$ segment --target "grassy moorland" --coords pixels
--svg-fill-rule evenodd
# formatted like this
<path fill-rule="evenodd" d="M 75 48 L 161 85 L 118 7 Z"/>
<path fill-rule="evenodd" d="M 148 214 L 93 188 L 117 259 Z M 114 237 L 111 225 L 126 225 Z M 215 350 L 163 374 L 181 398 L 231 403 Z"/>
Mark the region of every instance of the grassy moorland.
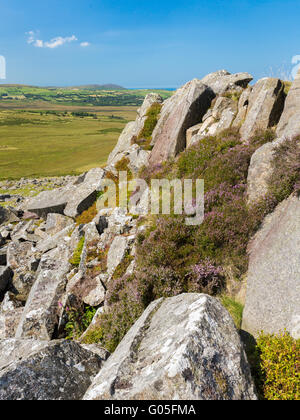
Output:
<path fill-rule="evenodd" d="M 23 177 L 34 177 L 55 176 L 80 173 L 93 167 L 104 165 L 126 123 L 136 118 L 136 110 L 142 103 L 149 90 L 127 90 L 121 87 L 92 85 L 66 88 L 48 88 L 19 85 L 6 85 L 0 84 L 0 179 L 17 179 Z M 156 90 L 164 99 L 171 96 L 172 92 L 165 90 Z"/>
<path fill-rule="evenodd" d="M 104 165 L 126 123 L 136 118 L 136 107 L 108 107 L 81 109 L 74 107 L 62 110 L 58 107 L 54 107 L 55 110 L 20 110 L 16 109 L 0 110 L 0 179 L 17 179 L 23 177 L 33 177 L 56 176 L 70 174 L 78 174 L 93 167 Z"/>

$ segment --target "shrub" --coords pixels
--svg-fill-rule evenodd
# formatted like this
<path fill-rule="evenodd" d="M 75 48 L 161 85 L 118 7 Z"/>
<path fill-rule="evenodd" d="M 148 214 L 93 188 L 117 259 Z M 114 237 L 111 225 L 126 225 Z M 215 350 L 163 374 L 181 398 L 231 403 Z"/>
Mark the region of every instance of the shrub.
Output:
<path fill-rule="evenodd" d="M 85 237 L 83 236 L 79 241 L 75 250 L 73 254 L 73 256 L 70 260 L 70 264 L 74 265 L 75 266 L 79 266 L 81 259 L 81 257 L 85 241 Z"/>
<path fill-rule="evenodd" d="M 259 358 L 256 371 L 258 382 L 263 398 L 269 400 L 300 400 L 300 340 L 295 340 L 287 333 L 283 333 L 277 336 L 261 334 L 257 342 L 256 353 Z"/>
<path fill-rule="evenodd" d="M 96 198 L 95 202 L 91 205 L 91 207 L 79 215 L 76 219 L 76 224 L 79 225 L 83 224 L 87 224 L 93 221 L 93 219 L 97 216 L 98 212 L 97 207 L 97 201 L 101 196 L 104 193 L 102 192 L 98 192 Z"/>
<path fill-rule="evenodd" d="M 66 339 L 79 339 L 82 334 L 84 333 L 91 323 L 96 313 L 96 309 L 88 306 L 83 305 L 81 308 L 67 307 L 66 309 L 68 320 L 65 327 Z"/>
<path fill-rule="evenodd" d="M 90 344 L 94 340 L 102 345 L 111 352 L 115 350 L 117 346 L 127 332 L 136 320 L 140 317 L 144 310 L 144 307 L 141 303 L 141 296 L 138 289 L 138 285 L 136 279 L 129 277 L 121 277 L 123 278 L 113 280 L 109 283 L 108 298 L 108 302 L 110 306 L 109 310 L 100 315 L 99 320 L 86 339 Z"/>
<path fill-rule="evenodd" d="M 300 136 L 298 136 L 284 142 L 284 143 L 276 147 L 272 164 L 273 170 L 268 182 L 269 188 L 269 194 L 274 196 L 277 202 L 280 202 L 290 196 L 294 192 L 300 193 Z"/>
<path fill-rule="evenodd" d="M 154 103 L 149 109 L 146 115 L 147 117 L 143 128 L 139 134 L 137 141 L 141 139 L 151 140 L 152 138 L 152 134 L 157 124 L 159 115 L 161 111 L 162 105 L 158 103 Z"/>
<path fill-rule="evenodd" d="M 208 258 L 202 262 L 193 266 L 191 271 L 189 275 L 188 286 L 188 291 L 192 293 L 204 293 L 214 295 L 221 290 L 224 285 L 224 279 L 223 270 L 221 266 L 215 266 Z"/>

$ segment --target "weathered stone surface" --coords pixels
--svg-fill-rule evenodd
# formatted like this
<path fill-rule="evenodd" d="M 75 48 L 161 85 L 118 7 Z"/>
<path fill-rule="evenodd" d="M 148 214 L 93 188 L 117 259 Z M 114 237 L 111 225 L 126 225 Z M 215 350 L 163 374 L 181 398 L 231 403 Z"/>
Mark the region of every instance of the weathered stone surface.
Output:
<path fill-rule="evenodd" d="M 67 288 L 67 292 L 72 294 L 89 306 L 95 307 L 100 305 L 104 302 L 106 290 L 99 276 L 94 278 L 87 276 L 85 273 L 79 272 L 68 282 Z"/>
<path fill-rule="evenodd" d="M 230 316 L 217 299 L 205 295 L 193 294 L 186 294 L 164 300 L 162 299 L 152 303 L 128 333 L 94 380 L 84 398 L 86 400 L 216 400 L 257 400 L 248 364 L 239 335 Z"/>
<path fill-rule="evenodd" d="M 45 227 L 45 231 L 48 235 L 52 235 L 51 236 L 56 234 L 67 227 L 73 224 L 73 220 L 72 219 L 62 215 L 58 214 L 54 214 L 48 213 Z"/>
<path fill-rule="evenodd" d="M 233 128 L 240 128 L 242 124 L 243 124 L 246 117 L 249 104 L 249 97 L 252 90 L 252 89 L 253 88 L 249 87 L 243 91 L 239 99 L 238 106 L 238 112 L 234 121 L 232 125 Z"/>
<path fill-rule="evenodd" d="M 153 104 L 161 104 L 163 101 L 160 95 L 155 93 L 151 93 L 146 96 L 144 101 L 141 107 L 137 111 L 138 114 L 136 120 L 127 124 L 120 136 L 118 142 L 116 146 L 109 156 L 108 161 L 108 165 L 115 164 L 127 154 L 132 145 L 134 141 L 140 134 L 144 127 L 145 123 L 147 119 L 147 113 Z"/>
<path fill-rule="evenodd" d="M 242 140 L 246 142 L 254 135 L 257 130 L 265 130 L 276 125 L 279 120 L 283 110 L 285 97 L 283 84 L 279 79 L 271 78 L 263 78 L 255 84 L 250 94 L 247 114 L 244 122 L 240 130 Z"/>
<path fill-rule="evenodd" d="M 273 142 L 265 144 L 257 150 L 252 156 L 248 172 L 247 191 L 247 197 L 249 203 L 254 203 L 258 201 L 265 196 L 268 190 L 268 186 L 267 182 L 270 175 L 272 171 L 272 162 L 274 150 L 274 145 Z"/>
<path fill-rule="evenodd" d="M 17 326 L 20 320 L 23 310 L 21 302 L 17 301 L 15 297 L 11 292 L 7 292 L 1 305 L 0 306 L 0 340 L 9 338 L 13 338 L 15 335 Z"/>
<path fill-rule="evenodd" d="M 187 148 L 197 143 L 198 141 L 207 136 L 214 136 L 230 128 L 234 120 L 237 113 L 237 102 L 229 98 L 223 97 L 219 97 L 216 101 L 214 106 L 211 111 L 211 116 L 206 119 L 202 124 L 194 127 L 194 128 L 199 127 L 197 134 L 195 129 L 193 132 L 193 136 L 189 139 L 191 132 L 187 131 Z"/>
<path fill-rule="evenodd" d="M 249 73 L 244 73 L 230 74 L 227 70 L 222 70 L 210 74 L 204 77 L 201 81 L 212 89 L 214 93 L 220 95 L 224 93 L 229 90 L 233 90 L 241 88 L 246 88 L 253 78 Z"/>
<path fill-rule="evenodd" d="M 256 150 L 256 151 L 252 156 L 250 164 L 248 171 L 247 190 L 248 202 L 249 204 L 257 202 L 259 199 L 263 198 L 268 191 L 268 181 L 273 172 L 272 162 L 276 148 L 282 144 L 286 139 L 283 137 L 272 142 L 264 144 L 263 146 Z"/>
<path fill-rule="evenodd" d="M 6 266 L 7 262 L 7 246 L 4 246 L 0 248 L 0 266 Z"/>
<path fill-rule="evenodd" d="M 26 301 L 32 285 L 35 279 L 35 274 L 29 270 L 28 265 L 30 259 L 34 252 L 33 244 L 30 242 L 25 242 L 13 241 L 8 244 L 7 250 L 7 265 L 13 270 L 14 274 L 12 281 L 12 285 L 14 292 L 18 297 L 21 300 L 25 302 Z"/>
<path fill-rule="evenodd" d="M 108 353 L 102 349 L 97 349 L 96 353 L 93 347 L 83 346 L 77 343 L 70 341 L 55 341 L 50 343 L 27 340 L 23 341 L 19 340 L 5 340 L 0 342 L 1 355 L 7 353 L 12 354 L 7 361 L 0 363 L 0 400 L 78 400 L 82 398 L 92 379 L 102 366 L 103 362 L 107 359 Z"/>
<path fill-rule="evenodd" d="M 285 104 L 284 110 L 280 119 L 277 129 L 277 133 L 278 137 L 292 137 L 300 134 L 300 126 L 299 122 L 300 120 L 300 70 L 299 70 L 286 99 Z"/>
<path fill-rule="evenodd" d="M 12 212 L 8 209 L 4 208 L 5 207 L 0 206 L 0 225 L 5 224 L 3 223 L 9 224 L 7 223 L 18 222 L 19 220 L 19 218 Z"/>
<path fill-rule="evenodd" d="M 69 256 L 69 250 L 65 248 L 56 248 L 43 255 L 39 267 L 36 280 L 30 291 L 21 320 L 18 326 L 16 334 L 16 338 L 32 338 L 42 340 L 51 340 L 60 316 L 60 310 L 59 303 L 64 293 L 66 282 L 66 274 L 70 271 Z"/>
<path fill-rule="evenodd" d="M 265 220 L 262 227 L 251 243 L 249 249 L 250 257 L 248 277 L 246 303 L 243 318 L 243 329 L 257 337 L 262 330 L 266 333 L 277 333 L 281 330 L 287 329 L 295 338 L 300 338 L 300 210 L 300 198 L 292 196 L 279 205 L 273 214 L 269 215 Z"/>
<path fill-rule="evenodd" d="M 13 274 L 13 273 L 10 267 L 0 267 L 0 293 L 4 292 L 12 278 Z"/>
<path fill-rule="evenodd" d="M 133 144 L 121 154 L 117 154 L 110 164 L 112 165 L 116 165 L 120 160 L 124 158 L 128 159 L 129 163 L 128 166 L 130 170 L 131 170 L 133 174 L 138 174 L 139 170 L 144 166 L 148 165 L 150 155 L 150 151 L 143 150 L 141 147 L 136 144 Z"/>
<path fill-rule="evenodd" d="M 83 182 L 78 185 L 70 184 L 64 187 L 50 191 L 43 191 L 37 196 L 31 199 L 24 204 L 27 210 L 36 213 L 41 217 L 46 218 L 49 213 L 55 213 L 64 214 L 70 217 L 75 217 L 91 206 L 95 200 L 97 195 L 97 191 L 101 191 L 101 181 L 104 176 L 104 171 L 100 168 L 95 168 L 86 174 Z"/>
<path fill-rule="evenodd" d="M 159 120 L 152 136 L 152 143 L 154 146 L 150 158 L 150 164 L 154 165 L 165 161 L 170 158 L 174 157 L 186 148 L 186 131 L 193 126 L 201 122 L 203 117 L 209 108 L 212 100 L 215 96 L 211 89 L 196 78 L 181 88 L 170 98 L 164 102 Z"/>
<path fill-rule="evenodd" d="M 109 275 L 112 275 L 117 267 L 122 262 L 126 255 L 126 254 L 130 248 L 130 246 L 133 242 L 134 241 L 134 237 L 121 236 L 117 236 L 113 241 L 109 250 L 107 260 L 107 271 Z"/>
<path fill-rule="evenodd" d="M 49 236 L 39 242 L 36 246 L 36 250 L 43 253 L 55 248 L 61 243 L 64 241 L 66 244 L 70 239 L 69 235 L 72 230 L 75 226 L 74 222 L 73 224 L 68 226 L 62 230 L 52 236 Z"/>

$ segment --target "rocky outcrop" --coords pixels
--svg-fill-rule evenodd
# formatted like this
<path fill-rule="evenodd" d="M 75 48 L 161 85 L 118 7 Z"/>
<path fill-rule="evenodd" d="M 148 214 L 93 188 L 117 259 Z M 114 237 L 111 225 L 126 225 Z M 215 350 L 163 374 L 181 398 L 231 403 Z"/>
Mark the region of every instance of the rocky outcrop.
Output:
<path fill-rule="evenodd" d="M 279 79 L 269 78 L 263 78 L 255 84 L 251 92 L 248 100 L 249 104 L 245 120 L 240 130 L 241 136 L 243 141 L 246 142 L 259 130 L 265 130 L 276 125 L 279 120 L 283 110 L 285 98 L 284 85 Z"/>
<path fill-rule="evenodd" d="M 155 104 L 161 104 L 163 101 L 160 95 L 152 93 L 147 95 L 141 107 L 137 110 L 138 115 L 135 121 L 127 124 L 120 137 L 116 146 L 109 156 L 108 161 L 107 160 L 108 165 L 113 165 L 126 156 L 130 153 L 130 149 L 134 142 L 136 138 L 138 138 L 144 127 L 145 123 L 147 119 L 147 114 L 150 108 Z"/>
<path fill-rule="evenodd" d="M 188 130 L 187 131 L 187 147 L 189 147 L 196 143 L 203 138 L 207 136 L 214 136 L 231 127 L 237 113 L 237 102 L 230 98 L 220 96 L 217 99 L 213 107 L 203 118 L 203 123 L 197 125 Z"/>
<path fill-rule="evenodd" d="M 101 180 L 103 179 L 105 172 L 100 168 L 95 168 L 85 175 L 84 180 L 78 185 L 70 184 L 64 187 L 49 191 L 43 191 L 37 196 L 24 203 L 22 206 L 27 210 L 36 214 L 41 217 L 46 218 L 49 213 L 58 213 L 74 218 L 90 207 L 96 199 L 98 191 L 101 191 Z"/>
<path fill-rule="evenodd" d="M 164 300 L 161 299 L 152 303 L 128 333 L 117 349 L 104 366 L 85 395 L 84 400 L 194 400 L 215 400 L 256 399 L 255 392 L 248 365 L 241 341 L 231 318 L 227 312 L 217 300 L 206 295 L 192 294 L 186 294 Z"/>
<path fill-rule="evenodd" d="M 215 96 L 212 90 L 198 79 L 194 79 L 193 81 L 189 82 L 181 88 L 170 98 L 164 102 L 159 120 L 153 133 L 152 139 L 153 149 L 150 158 L 150 164 L 155 165 L 174 157 L 180 152 L 184 150 L 186 146 L 186 131 L 196 124 L 201 122 L 203 117 L 209 108 L 212 100 Z"/>
<path fill-rule="evenodd" d="M 300 70 L 299 70 L 286 99 L 284 110 L 279 122 L 277 129 L 277 133 L 278 137 L 292 137 L 300 134 L 300 127 L 299 123 L 300 117 Z"/>
<path fill-rule="evenodd" d="M 206 75 L 201 81 L 206 85 L 210 87 L 216 95 L 222 95 L 227 91 L 234 90 L 238 90 L 242 88 L 246 88 L 253 78 L 249 73 L 242 73 L 230 74 L 227 70 L 222 70 Z"/>
<path fill-rule="evenodd" d="M 21 340 L 2 340 L 0 344 L 0 400 L 77 400 L 82 398 L 85 392 L 91 383 L 92 379 L 102 366 L 108 356 L 108 352 L 95 346 L 83 346 L 77 343 L 69 341 L 54 341 L 50 343 L 41 341 Z"/>
<path fill-rule="evenodd" d="M 248 277 L 246 303 L 243 318 L 243 329 L 256 336 L 262 331 L 266 333 L 277 333 L 281 330 L 287 329 L 295 338 L 300 338 L 300 268 L 299 264 L 300 258 L 300 198 L 293 196 L 279 205 L 273 214 L 266 218 L 262 227 L 253 240 L 249 248 L 250 257 Z"/>

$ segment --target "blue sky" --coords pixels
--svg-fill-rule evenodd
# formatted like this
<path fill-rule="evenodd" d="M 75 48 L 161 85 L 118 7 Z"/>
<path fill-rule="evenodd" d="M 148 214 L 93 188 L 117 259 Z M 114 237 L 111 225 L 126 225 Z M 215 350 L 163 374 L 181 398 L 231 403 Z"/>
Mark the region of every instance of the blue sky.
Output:
<path fill-rule="evenodd" d="M 7 79 L 1 83 L 22 83 L 38 85 L 69 85 L 95 83 L 116 83 L 128 87 L 176 87 L 195 77 L 201 78 L 207 73 L 225 68 L 231 72 L 248 71 L 257 79 L 261 77 L 275 75 L 290 68 L 292 56 L 300 54 L 300 0 L 184 0 L 51 0 L 0 0 L 0 55 L 5 56 L 7 63 Z"/>

